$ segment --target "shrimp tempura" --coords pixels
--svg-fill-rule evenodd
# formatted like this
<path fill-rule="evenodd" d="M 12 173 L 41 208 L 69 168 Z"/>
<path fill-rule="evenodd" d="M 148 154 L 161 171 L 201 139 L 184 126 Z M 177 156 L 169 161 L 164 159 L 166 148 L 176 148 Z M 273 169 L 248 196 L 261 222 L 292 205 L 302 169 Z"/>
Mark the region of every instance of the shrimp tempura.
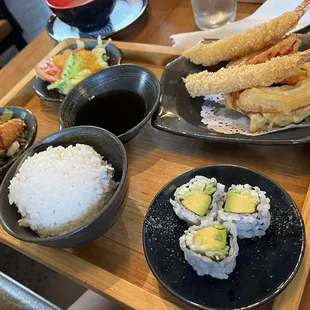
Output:
<path fill-rule="evenodd" d="M 189 75 L 184 79 L 185 85 L 189 93 L 192 97 L 203 96 L 210 94 L 229 93 L 250 88 L 264 86 L 269 86 L 275 83 L 280 82 L 298 72 L 305 62 L 310 61 L 310 50 L 299 52 L 285 56 L 274 58 L 264 63 L 252 65 L 243 65 L 226 68 L 222 68 L 216 72 L 209 72 L 206 70 L 199 73 Z"/>
<path fill-rule="evenodd" d="M 189 59 L 196 64 L 201 64 L 205 66 L 209 66 L 214 65 L 222 61 L 227 61 L 236 58 L 244 56 L 254 51 L 259 50 L 280 40 L 288 32 L 296 26 L 300 19 L 310 7 L 310 0 L 304 0 L 294 11 L 290 11 L 283 14 L 282 15 L 267 22 L 227 38 L 207 44 L 201 43 L 183 52 L 183 56 Z"/>

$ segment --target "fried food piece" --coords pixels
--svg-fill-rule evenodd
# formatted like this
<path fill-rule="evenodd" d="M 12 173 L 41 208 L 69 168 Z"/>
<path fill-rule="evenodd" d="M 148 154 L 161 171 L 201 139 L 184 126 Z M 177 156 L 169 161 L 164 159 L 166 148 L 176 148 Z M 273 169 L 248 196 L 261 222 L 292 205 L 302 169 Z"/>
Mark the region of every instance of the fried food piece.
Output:
<path fill-rule="evenodd" d="M 7 151 L 13 143 L 14 142 L 18 139 L 22 132 L 25 125 L 24 121 L 20 119 L 16 118 L 17 119 L 12 119 L 7 122 L 1 124 L 0 127 L 0 151 Z"/>
<path fill-rule="evenodd" d="M 189 93 L 192 97 L 203 96 L 209 94 L 230 93 L 249 88 L 265 86 L 269 86 L 297 73 L 304 63 L 310 60 L 310 49 L 304 52 L 300 52 L 285 56 L 273 58 L 271 60 L 261 64 L 251 65 L 244 65 L 227 68 L 222 68 L 216 72 L 203 71 L 199 73 L 189 75 L 184 79 L 185 85 Z"/>
<path fill-rule="evenodd" d="M 297 73 L 287 78 L 282 81 L 281 80 L 281 84 L 288 85 L 295 85 L 299 82 L 308 78 L 309 77 L 309 73 L 303 66 Z M 310 65 L 306 63 L 305 65 Z"/>
<path fill-rule="evenodd" d="M 295 86 L 291 85 L 286 85 L 275 87 L 265 87 L 248 89 L 237 93 L 233 93 L 225 95 L 226 103 L 227 107 L 238 111 L 249 117 L 250 121 L 250 131 L 253 132 L 278 126 L 280 127 L 295 123 L 298 123 L 310 115 L 310 64 L 308 63 L 302 68 L 307 74 L 306 80 L 303 75 L 302 78 Z"/>
<path fill-rule="evenodd" d="M 201 64 L 205 66 L 209 66 L 214 65 L 222 61 L 226 61 L 243 56 L 273 44 L 278 41 L 288 33 L 292 29 L 296 26 L 300 19 L 310 7 L 310 0 L 304 0 L 295 10 L 287 12 L 278 17 L 267 22 L 227 38 L 210 43 L 207 44 L 203 43 L 197 45 L 183 52 L 183 56 L 196 64 Z"/>
<path fill-rule="evenodd" d="M 263 63 L 275 57 L 288 55 L 294 53 L 298 52 L 302 42 L 298 39 L 296 34 L 291 34 L 280 41 L 274 45 L 272 45 L 258 51 L 253 52 L 245 56 L 232 60 L 225 68 L 241 65 L 250 64 L 256 64 Z"/>

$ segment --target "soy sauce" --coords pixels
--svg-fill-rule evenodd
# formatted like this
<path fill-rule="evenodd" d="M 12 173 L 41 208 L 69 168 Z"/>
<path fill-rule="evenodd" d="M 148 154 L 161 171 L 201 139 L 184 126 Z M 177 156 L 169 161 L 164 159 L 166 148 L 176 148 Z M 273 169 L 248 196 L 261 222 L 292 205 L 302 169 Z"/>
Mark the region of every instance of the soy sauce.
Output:
<path fill-rule="evenodd" d="M 113 91 L 110 91 L 92 98 L 78 110 L 75 121 L 75 125 L 90 125 L 104 128 L 118 136 L 135 127 L 144 117 L 146 113 L 146 103 L 142 96 L 134 92 L 126 90 L 117 90 Z"/>

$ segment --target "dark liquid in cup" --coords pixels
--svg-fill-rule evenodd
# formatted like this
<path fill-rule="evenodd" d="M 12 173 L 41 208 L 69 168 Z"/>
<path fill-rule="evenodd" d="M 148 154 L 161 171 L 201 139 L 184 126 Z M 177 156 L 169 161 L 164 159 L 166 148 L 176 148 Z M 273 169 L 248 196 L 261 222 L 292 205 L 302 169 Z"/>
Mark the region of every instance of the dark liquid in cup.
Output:
<path fill-rule="evenodd" d="M 100 127 L 108 130 L 116 135 L 122 134 L 136 126 L 144 117 L 146 113 L 146 103 L 142 96 L 134 92 L 126 90 L 116 90 L 114 91 L 110 91 L 90 99 L 82 108 L 78 110 L 75 121 L 75 125 L 90 125 Z"/>

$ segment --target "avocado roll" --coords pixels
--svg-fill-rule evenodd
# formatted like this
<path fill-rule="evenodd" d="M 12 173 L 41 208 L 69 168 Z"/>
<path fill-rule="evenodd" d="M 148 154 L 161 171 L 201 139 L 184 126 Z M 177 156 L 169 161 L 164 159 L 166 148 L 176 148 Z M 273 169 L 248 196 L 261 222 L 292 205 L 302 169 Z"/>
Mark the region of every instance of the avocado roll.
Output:
<path fill-rule="evenodd" d="M 218 211 L 218 221 L 228 221 L 236 224 L 239 238 L 251 238 L 265 235 L 266 231 L 270 224 L 270 199 L 266 197 L 266 193 L 257 187 L 253 187 L 248 184 L 243 185 L 232 185 L 225 196 L 225 202 Z"/>
<path fill-rule="evenodd" d="M 229 274 L 233 271 L 236 265 L 236 259 L 239 249 L 237 241 L 237 228 L 233 223 L 227 222 L 220 223 L 217 221 L 214 222 L 208 218 L 199 226 L 191 226 L 179 240 L 180 246 L 184 253 L 185 258 L 197 273 L 200 276 L 207 275 L 219 279 L 227 279 Z"/>
<path fill-rule="evenodd" d="M 177 188 L 174 194 L 174 200 L 170 198 L 170 203 L 172 204 L 174 211 L 179 218 L 187 222 L 191 225 L 199 225 L 202 220 L 209 218 L 215 219 L 217 215 L 217 211 L 220 204 L 222 202 L 225 188 L 223 184 L 217 182 L 216 178 L 209 178 L 202 176 L 196 176 L 187 183 Z"/>

